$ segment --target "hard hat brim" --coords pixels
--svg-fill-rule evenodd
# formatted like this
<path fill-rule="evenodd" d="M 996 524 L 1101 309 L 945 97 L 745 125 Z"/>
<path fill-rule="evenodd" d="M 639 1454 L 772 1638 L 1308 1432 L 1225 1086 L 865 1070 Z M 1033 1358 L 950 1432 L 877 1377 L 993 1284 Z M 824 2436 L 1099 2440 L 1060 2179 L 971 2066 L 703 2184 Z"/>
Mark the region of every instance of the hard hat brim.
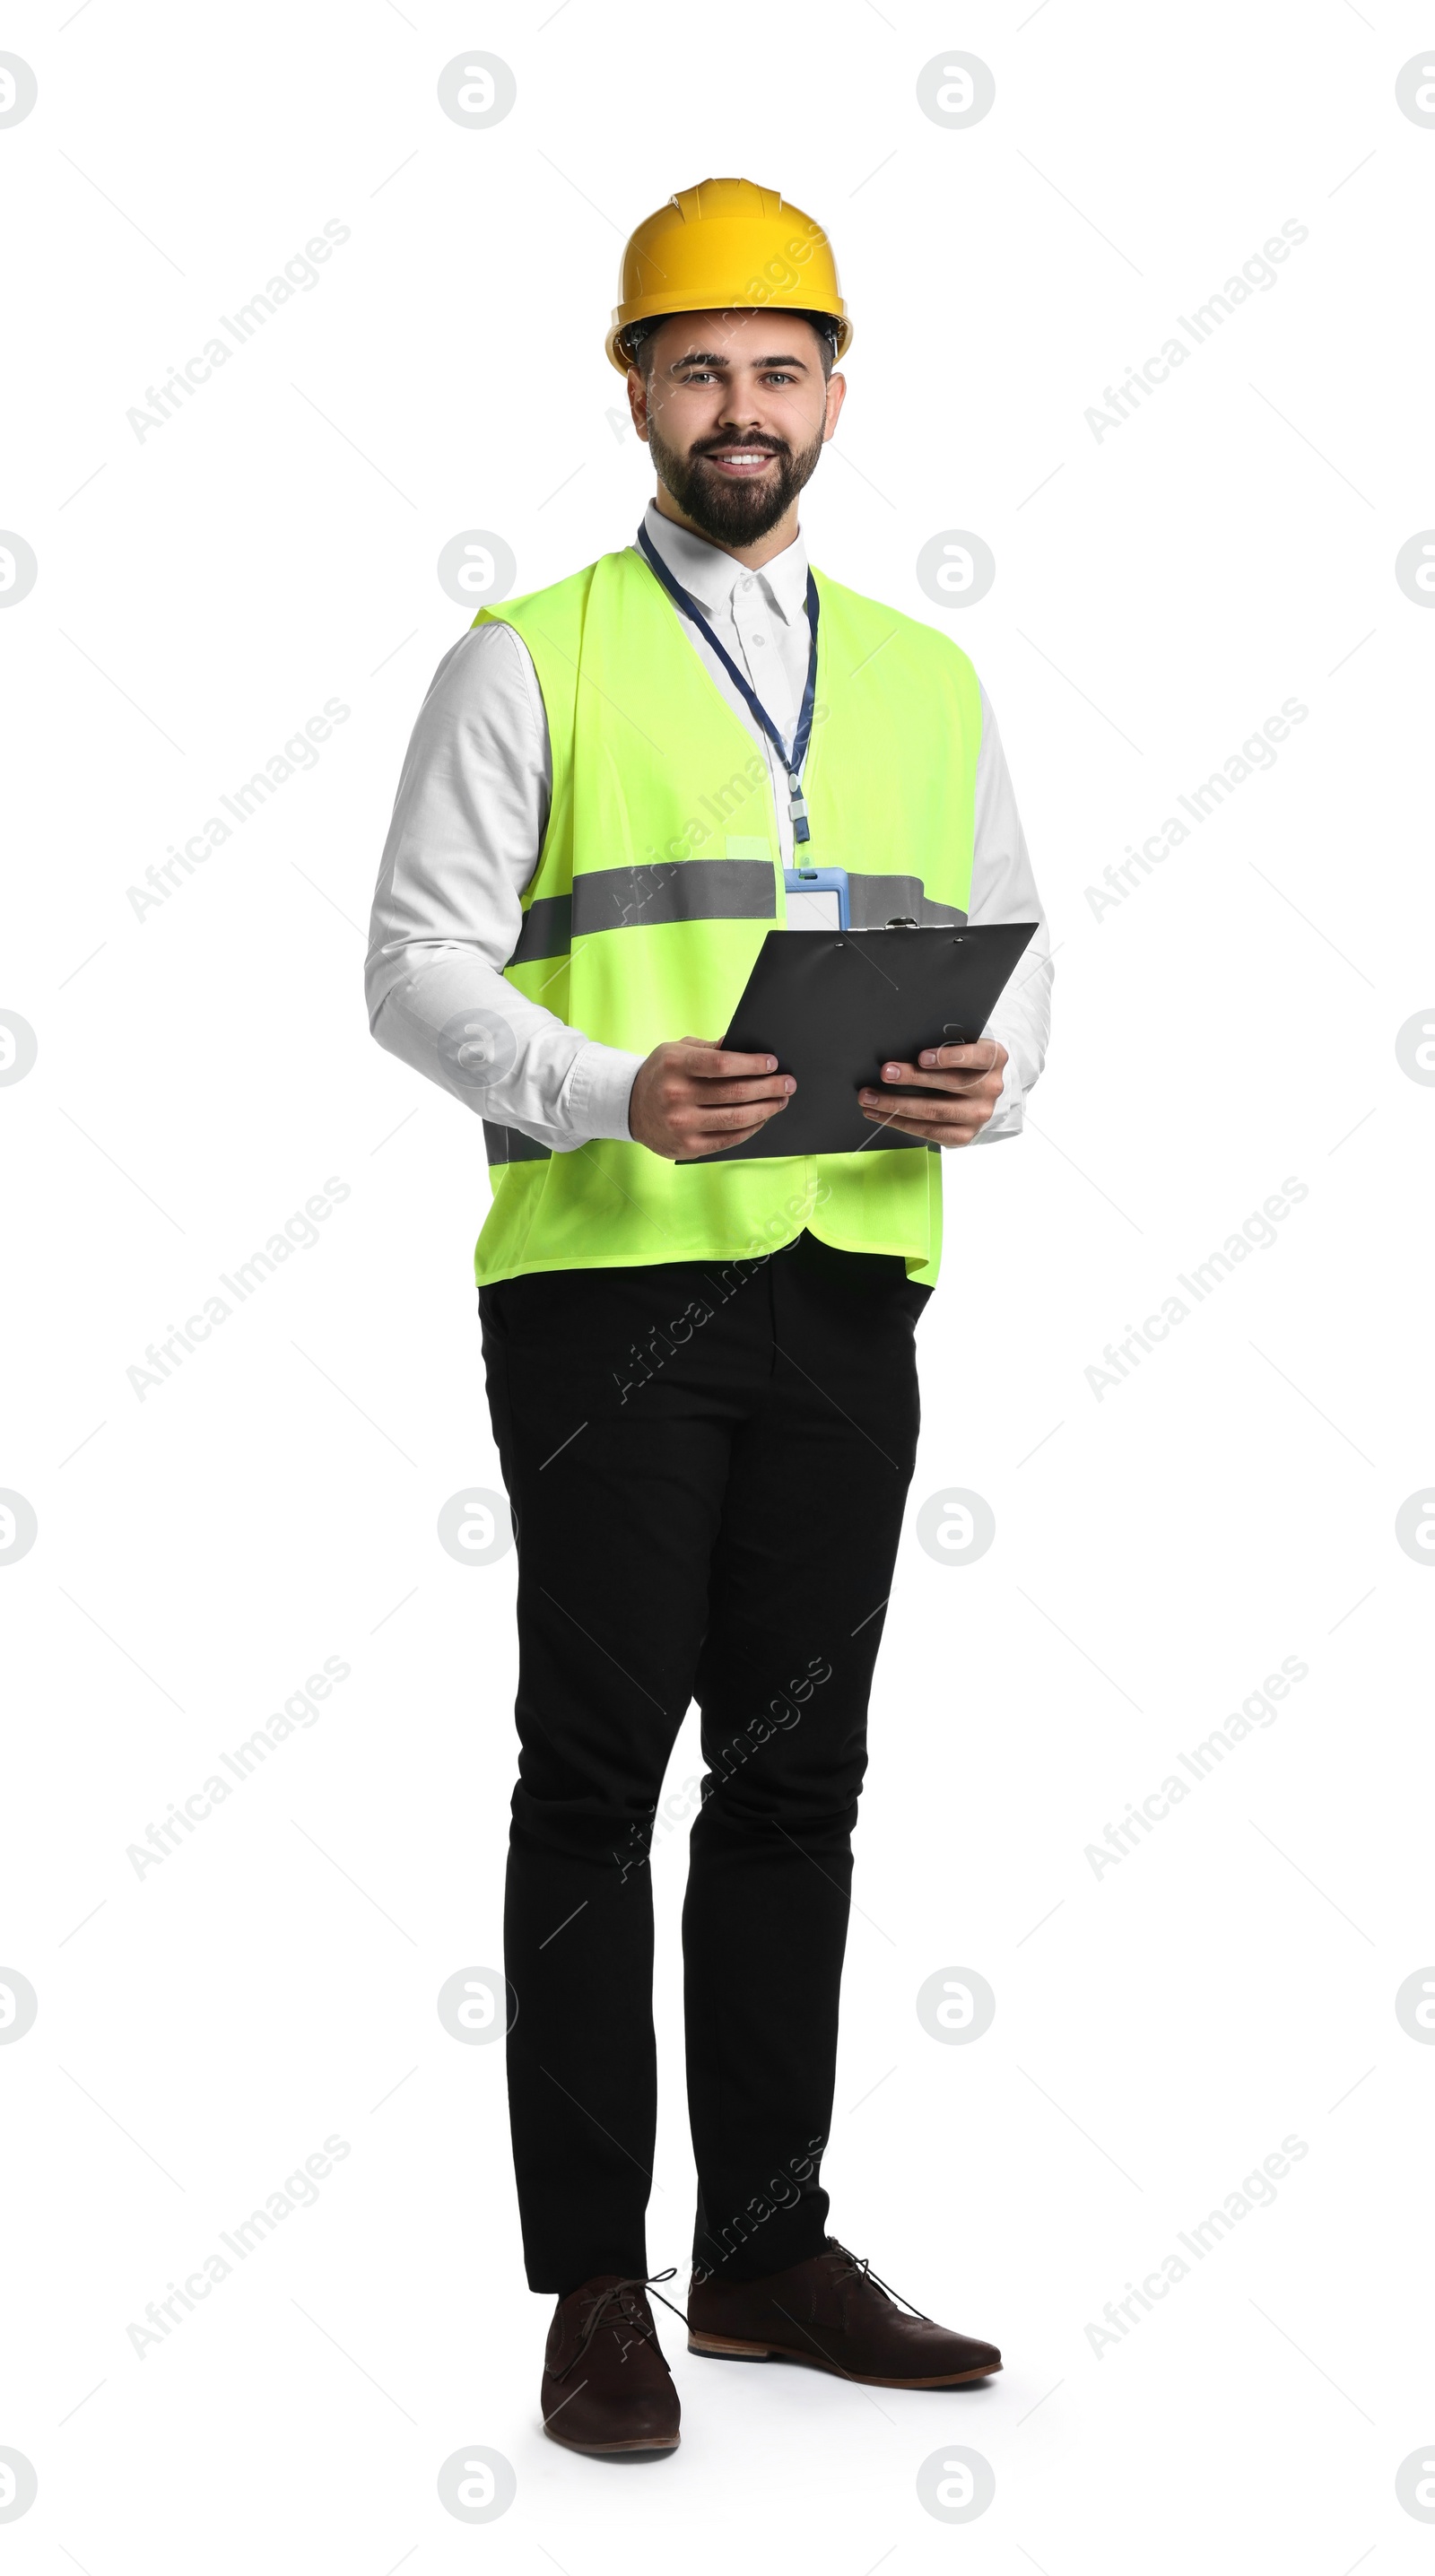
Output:
<path fill-rule="evenodd" d="M 635 361 L 627 354 L 624 335 L 630 326 L 640 322 L 663 320 L 689 311 L 716 310 L 733 313 L 794 311 L 803 314 L 828 308 L 802 302 L 795 296 L 774 297 L 761 303 L 746 305 L 729 300 L 719 304 L 694 304 L 688 301 L 672 302 L 656 295 L 615 309 L 605 346 L 610 363 L 623 374 Z M 829 313 L 837 332 L 836 357 L 840 362 L 851 343 L 854 330 L 843 304 Z"/>

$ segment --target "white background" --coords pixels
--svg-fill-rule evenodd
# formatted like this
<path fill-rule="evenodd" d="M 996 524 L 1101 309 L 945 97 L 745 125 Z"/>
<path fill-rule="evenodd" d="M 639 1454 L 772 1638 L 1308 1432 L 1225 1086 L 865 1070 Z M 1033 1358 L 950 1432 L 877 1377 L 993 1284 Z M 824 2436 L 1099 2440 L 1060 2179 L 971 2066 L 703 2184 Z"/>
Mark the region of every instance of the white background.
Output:
<path fill-rule="evenodd" d="M 1435 2541 L 1396 2501 L 1398 2464 L 1435 2437 L 1428 2369 L 1431 2052 L 1396 2023 L 1395 1989 L 1432 1958 L 1427 1568 L 1396 1545 L 1395 1513 L 1430 1474 L 1428 1168 L 1435 1095 L 1397 1064 L 1396 1031 L 1431 1005 L 1427 612 L 1395 583 L 1396 550 L 1431 521 L 1427 294 L 1434 137 L 1395 104 L 1429 12 L 1386 0 L 935 9 L 895 0 L 723 12 L 268 3 L 233 12 L 59 0 L 7 18 L 40 98 L 0 139 L 11 387 L 1 519 L 35 549 L 39 579 L 0 621 L 14 797 L 2 1006 L 37 1032 L 36 1068 L 5 1093 L 11 1396 L 0 1474 L 38 1513 L 38 1542 L 0 1577 L 19 1670 L 7 1693 L 3 1957 L 39 1994 L 35 2028 L 0 2054 L 9 2156 L 3 2442 L 34 2463 L 39 2498 L 2 2536 L 13 2569 L 620 2567 L 667 2549 L 688 2565 L 1090 2570 L 1426 2568 Z M 496 1961 L 513 1739 L 512 1561 L 461 1567 L 437 1545 L 437 1512 L 468 1480 L 496 1488 L 468 1264 L 488 1195 L 478 1123 L 369 1043 L 361 998 L 363 926 L 403 744 L 431 668 L 469 618 L 436 581 L 439 548 L 471 527 L 503 535 L 526 591 L 629 539 L 649 483 L 603 351 L 622 236 L 672 188 L 734 170 L 779 187 L 830 227 L 855 325 L 848 405 L 803 517 L 824 569 L 959 636 L 995 702 L 1058 949 L 1055 1045 L 1023 1142 L 949 1160 L 947 1266 L 921 1330 L 925 1428 L 912 1510 L 949 1481 L 990 1501 L 998 1536 L 980 1563 L 938 1563 L 907 1537 L 875 1696 L 829 2181 L 836 2228 L 927 2312 L 1004 2345 L 1007 2371 L 982 2391 L 910 2397 L 692 2360 L 660 2312 L 687 2413 L 678 2457 L 630 2476 L 545 2442 L 536 2403 L 546 2307 L 522 2286 L 498 2047 L 458 2045 L 434 2010 L 447 1976 Z M 650 2260 L 685 2268 L 693 2189 L 680 2073 L 681 1825 L 656 1843 L 663 2096 Z M 352 1675 L 256 1776 L 141 1881 L 125 1851 L 333 1655 Z M 141 2360 L 125 2331 L 332 2134 L 352 2150 L 305 2207 Z M 127 893 L 332 696 L 352 710 L 319 759 L 142 919 Z M 352 238 L 168 424 L 139 440 L 125 416 L 331 218 Z M 1084 1850 L 1290 1656 L 1309 1676 L 1136 1851 L 1097 1878 Z M 1309 238 L 1119 430 L 1096 439 L 1083 413 L 1291 219 Z M 269 1281 L 141 1401 L 126 1372 L 333 1174 L 351 1194 Z M 1177 853 L 1098 919 L 1086 891 L 1291 696 L 1309 716 Z M 1098 1400 L 1084 1372 L 1292 1175 L 1309 1195 L 1162 1346 Z M 1099 2356 L 1085 2332 L 1289 2134 L 1309 2147 L 1277 2194 Z M 939 607 L 916 584 L 918 548 L 952 527 L 987 539 L 998 577 L 980 605 Z M 917 2022 L 917 1988 L 954 1965 L 990 1981 L 997 2018 L 977 2044 L 941 2046 Z M 992 2507 L 953 2534 L 918 2501 L 920 2464 L 956 2441 L 992 2464 Z M 477 132 L 440 113 L 439 71 L 476 44 L 512 66 L 514 112 Z M 438 2502 L 440 2463 L 477 2443 L 512 2462 L 515 2503 L 473 2531 Z M 917 105 L 922 66 L 957 44 L 994 72 L 991 115 L 949 132 Z M 699 1768 L 690 1719 L 669 1785 Z"/>

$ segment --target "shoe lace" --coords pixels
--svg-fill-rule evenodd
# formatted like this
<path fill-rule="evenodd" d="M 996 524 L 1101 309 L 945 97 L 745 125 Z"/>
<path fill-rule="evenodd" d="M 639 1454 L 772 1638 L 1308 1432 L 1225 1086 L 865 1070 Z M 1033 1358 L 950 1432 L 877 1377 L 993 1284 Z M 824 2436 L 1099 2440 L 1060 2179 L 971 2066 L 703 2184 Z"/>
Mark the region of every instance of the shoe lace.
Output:
<path fill-rule="evenodd" d="M 607 2323 L 617 2332 L 619 2323 L 631 2327 L 649 2343 L 662 2359 L 654 2328 L 645 2318 L 639 2305 L 639 2295 L 650 2290 L 687 2323 L 685 2311 L 675 2307 L 656 2287 L 657 2283 L 675 2278 L 676 2266 L 671 2266 L 654 2276 L 628 2276 L 612 2283 L 602 2290 L 591 2293 L 584 2303 L 585 2315 L 575 2350 L 568 2364 L 555 2376 L 560 2380 L 568 2375 L 586 2353 L 597 2332 Z"/>
<path fill-rule="evenodd" d="M 844 2259 L 834 2278 L 839 2281 L 855 2276 L 865 2285 L 870 2283 L 895 2303 L 907 2308 L 923 2322 L 934 2322 L 911 2302 L 893 2289 L 871 2270 L 869 2258 L 859 2258 L 834 2238 L 831 2249 Z"/>

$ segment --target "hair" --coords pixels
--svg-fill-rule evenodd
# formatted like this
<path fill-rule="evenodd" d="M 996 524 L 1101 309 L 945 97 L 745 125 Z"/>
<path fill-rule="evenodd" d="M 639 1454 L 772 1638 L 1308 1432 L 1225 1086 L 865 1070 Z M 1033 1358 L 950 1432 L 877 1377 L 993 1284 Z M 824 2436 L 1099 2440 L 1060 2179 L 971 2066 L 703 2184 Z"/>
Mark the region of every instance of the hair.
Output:
<path fill-rule="evenodd" d="M 756 308 L 808 323 L 819 339 L 824 380 L 830 377 L 837 353 L 838 324 L 835 317 L 820 311 L 785 307 Z M 664 322 L 677 317 L 665 314 L 636 321 L 628 326 L 621 337 L 620 348 L 646 378 L 652 373 L 652 340 Z"/>

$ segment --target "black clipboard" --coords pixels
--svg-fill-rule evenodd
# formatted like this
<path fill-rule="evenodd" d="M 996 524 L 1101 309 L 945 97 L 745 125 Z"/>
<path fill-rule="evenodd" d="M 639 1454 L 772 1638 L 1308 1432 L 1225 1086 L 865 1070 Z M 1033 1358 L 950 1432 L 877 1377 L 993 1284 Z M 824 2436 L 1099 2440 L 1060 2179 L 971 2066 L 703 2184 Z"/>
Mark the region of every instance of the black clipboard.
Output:
<path fill-rule="evenodd" d="M 721 1045 L 729 1051 L 772 1054 L 797 1083 L 788 1105 L 749 1140 L 683 1162 L 702 1162 L 866 1150 L 927 1150 L 923 1141 L 872 1124 L 858 1105 L 858 1089 L 875 1083 L 894 1102 L 904 1096 L 900 1086 L 880 1084 L 880 1067 L 888 1060 L 915 1062 L 922 1048 L 979 1039 L 1036 926 L 1030 922 L 857 931 L 774 931 L 768 932 Z"/>

